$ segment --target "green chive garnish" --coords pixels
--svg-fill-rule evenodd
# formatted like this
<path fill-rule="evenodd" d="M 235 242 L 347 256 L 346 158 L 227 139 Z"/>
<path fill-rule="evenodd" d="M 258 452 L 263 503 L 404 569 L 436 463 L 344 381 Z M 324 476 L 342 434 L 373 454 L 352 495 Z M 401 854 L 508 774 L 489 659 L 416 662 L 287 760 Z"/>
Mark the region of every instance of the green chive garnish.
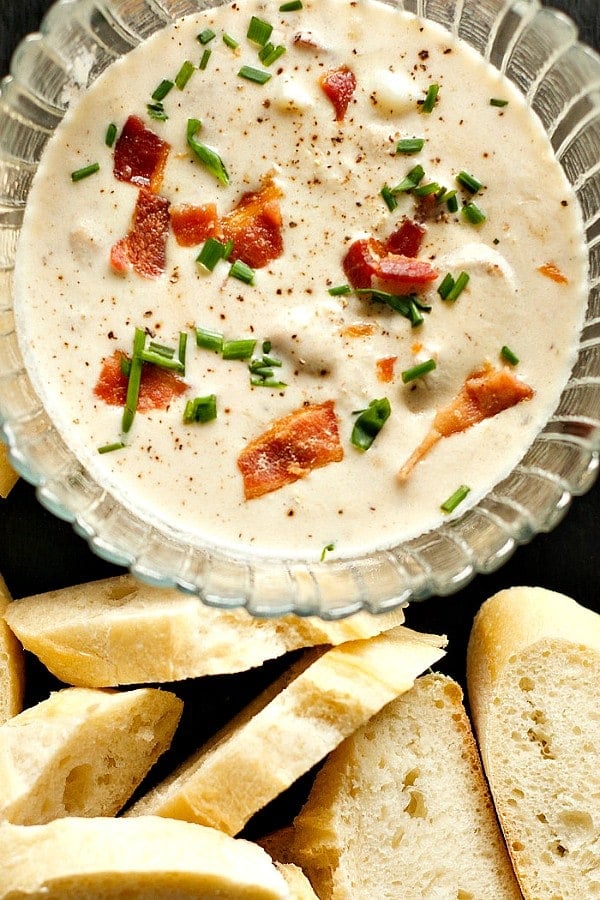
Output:
<path fill-rule="evenodd" d="M 464 171 L 460 171 L 456 177 L 456 181 L 470 193 L 474 195 L 480 191 L 483 185 L 480 181 L 470 174 Z"/>
<path fill-rule="evenodd" d="M 210 49 L 206 48 L 203 53 L 199 63 L 199 70 L 205 70 L 206 68 L 212 52 Z"/>
<path fill-rule="evenodd" d="M 395 192 L 386 183 L 381 189 L 380 194 L 387 206 L 390 212 L 394 212 L 398 205 Z"/>
<path fill-rule="evenodd" d="M 436 105 L 439 91 L 439 84 L 431 84 L 428 90 L 425 98 L 420 107 L 420 111 L 424 113 L 431 113 Z"/>
<path fill-rule="evenodd" d="M 350 293 L 352 289 L 349 284 L 341 284 L 328 289 L 328 293 L 332 296 L 341 296 Z"/>
<path fill-rule="evenodd" d="M 183 420 L 184 424 L 205 423 L 213 420 L 217 418 L 217 408 L 216 395 L 212 394 L 204 397 L 197 397 L 187 402 L 183 414 Z"/>
<path fill-rule="evenodd" d="M 455 280 L 451 274 L 452 273 L 447 273 L 437 289 L 438 293 L 442 299 L 446 300 L 450 292 L 455 284 Z"/>
<path fill-rule="evenodd" d="M 257 341 L 253 339 L 243 339 L 241 340 L 235 340 L 223 341 L 222 348 L 222 355 L 224 360 L 243 360 L 248 359 L 252 356 Z"/>
<path fill-rule="evenodd" d="M 212 350 L 221 353 L 223 352 L 224 339 L 222 334 L 206 329 L 198 327 L 195 330 L 197 346 L 203 349 Z"/>
<path fill-rule="evenodd" d="M 404 384 L 408 383 L 419 378 L 432 371 L 436 368 L 436 363 L 434 359 L 430 359 L 403 371 L 402 370 L 401 377 Z"/>
<path fill-rule="evenodd" d="M 201 33 L 197 35 L 197 40 L 203 45 L 208 44 L 216 35 L 214 31 L 209 28 L 205 28 Z"/>
<path fill-rule="evenodd" d="M 208 237 L 195 261 L 200 264 L 209 271 L 212 272 L 219 261 L 225 258 L 227 249 L 226 245 L 214 238 L 209 238 Z"/>
<path fill-rule="evenodd" d="M 183 368 L 183 374 L 185 374 L 185 362 L 187 343 L 187 339 L 188 337 L 187 332 L 180 332 L 178 346 L 177 354 L 179 361 Z"/>
<path fill-rule="evenodd" d="M 385 303 L 387 305 L 411 322 L 412 327 L 416 327 L 420 325 L 424 322 L 423 312 L 429 313 L 432 307 L 422 303 L 415 294 L 405 295 L 396 295 L 383 291 L 369 288 L 367 289 L 356 289 L 355 294 L 368 296 L 372 301 Z"/>
<path fill-rule="evenodd" d="M 299 10 L 303 8 L 302 0 L 289 0 L 289 2 L 286 2 L 279 6 L 279 12 L 290 12 Z"/>
<path fill-rule="evenodd" d="M 76 183 L 98 172 L 100 168 L 100 164 L 97 162 L 88 165 L 72 172 L 71 175 L 72 182 Z"/>
<path fill-rule="evenodd" d="M 413 138 L 411 139 L 402 139 L 397 142 L 396 147 L 396 153 L 408 155 L 416 154 L 422 150 L 426 140 L 422 138 Z"/>
<path fill-rule="evenodd" d="M 125 434 L 130 430 L 136 413 L 140 387 L 143 365 L 142 354 L 145 348 L 146 334 L 142 329 L 136 328 L 133 343 L 133 350 L 130 367 L 125 405 L 122 418 L 122 430 Z"/>
<path fill-rule="evenodd" d="M 465 220 L 471 224 L 475 225 L 479 225 L 486 221 L 487 216 L 476 204 L 471 202 L 462 207 L 462 215 Z"/>
<path fill-rule="evenodd" d="M 237 259 L 232 265 L 229 271 L 229 275 L 249 285 L 252 285 L 254 281 L 254 277 L 255 273 L 253 269 L 241 260 Z"/>
<path fill-rule="evenodd" d="M 391 189 L 392 193 L 394 194 L 411 191 L 419 185 L 424 176 L 424 170 L 421 165 L 417 165 L 410 170 L 402 181 L 398 185 Z"/>
<path fill-rule="evenodd" d="M 494 107 L 498 107 L 500 108 L 504 107 L 508 105 L 509 101 L 507 100 L 496 98 L 491 98 L 490 101 L 490 105 Z"/>
<path fill-rule="evenodd" d="M 267 22 L 253 15 L 250 20 L 247 32 L 247 39 L 263 47 L 267 44 L 273 30 L 273 26 Z"/>
<path fill-rule="evenodd" d="M 268 67 L 278 60 L 281 56 L 285 54 L 286 50 L 285 46 L 281 45 L 274 46 L 273 44 L 267 43 L 259 52 L 258 57 L 264 65 Z"/>
<path fill-rule="evenodd" d="M 105 136 L 105 143 L 107 147 L 112 148 L 114 144 L 117 134 L 117 126 L 113 123 L 108 125 Z"/>
<path fill-rule="evenodd" d="M 163 79 L 155 90 L 151 95 L 153 100 L 159 102 L 165 99 L 165 98 L 174 86 L 174 81 L 167 79 Z"/>
<path fill-rule="evenodd" d="M 462 271 L 459 275 L 445 298 L 448 301 L 455 301 L 466 287 L 470 279 L 469 273 Z"/>
<path fill-rule="evenodd" d="M 470 491 L 469 487 L 465 485 L 461 485 L 440 507 L 443 512 L 450 513 L 454 511 L 457 507 L 466 497 Z"/>
<path fill-rule="evenodd" d="M 201 121 L 197 119 L 189 119 L 187 125 L 187 144 L 193 152 L 198 160 L 221 184 L 226 185 L 229 183 L 229 175 L 222 160 L 218 154 L 206 145 L 196 140 L 195 135 L 201 129 L 202 125 Z"/>
<path fill-rule="evenodd" d="M 168 117 L 165 111 L 164 106 L 162 102 L 156 102 L 147 104 L 147 111 L 149 116 L 153 119 L 157 121 L 167 121 Z"/>
<path fill-rule="evenodd" d="M 320 560 L 322 562 L 325 560 L 327 553 L 332 552 L 336 549 L 334 543 L 331 543 L 324 546 L 321 553 Z"/>
<path fill-rule="evenodd" d="M 110 453 L 111 452 L 122 449 L 126 446 L 124 442 L 118 441 L 98 447 L 97 452 L 100 454 Z"/>
<path fill-rule="evenodd" d="M 187 59 L 182 65 L 175 79 L 175 84 L 179 90 L 183 90 L 194 72 L 195 68 L 192 62 Z"/>
<path fill-rule="evenodd" d="M 447 206 L 449 212 L 454 214 L 454 213 L 458 212 L 459 206 L 458 197 L 456 193 L 451 193 L 446 200 Z"/>
<path fill-rule="evenodd" d="M 501 349 L 501 355 L 503 359 L 511 365 L 516 365 L 519 363 L 519 359 L 516 355 L 508 346 L 504 345 Z"/>
<path fill-rule="evenodd" d="M 426 197 L 435 194 L 437 195 L 441 189 L 439 184 L 435 182 L 432 182 L 427 184 L 418 186 L 414 188 L 413 192 L 415 196 L 420 197 Z"/>
<path fill-rule="evenodd" d="M 269 81 L 272 77 L 271 73 L 247 65 L 243 65 L 238 72 L 238 76 L 252 82 L 262 85 Z"/>
<path fill-rule="evenodd" d="M 352 444 L 358 449 L 362 451 L 368 450 L 386 422 L 391 412 L 391 407 L 388 398 L 383 398 L 371 401 L 366 409 L 360 412 L 353 428 L 350 439 Z"/>
<path fill-rule="evenodd" d="M 231 36 L 225 32 L 223 35 L 223 41 L 230 49 L 235 50 L 238 46 L 238 42 Z"/>

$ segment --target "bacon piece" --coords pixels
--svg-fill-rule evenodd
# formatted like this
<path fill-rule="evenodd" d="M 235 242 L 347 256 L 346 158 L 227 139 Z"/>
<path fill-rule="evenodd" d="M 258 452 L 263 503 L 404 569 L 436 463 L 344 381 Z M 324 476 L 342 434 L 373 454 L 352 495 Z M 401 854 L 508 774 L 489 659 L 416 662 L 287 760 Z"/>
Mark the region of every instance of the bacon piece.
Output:
<path fill-rule="evenodd" d="M 177 207 L 171 207 L 170 212 L 171 226 L 176 240 L 179 245 L 185 247 L 195 246 L 212 237 L 220 237 L 220 227 L 216 204 L 210 203 L 199 206 L 185 204 Z"/>
<path fill-rule="evenodd" d="M 371 238 L 362 238 L 353 242 L 350 246 L 343 261 L 343 270 L 350 284 L 356 289 L 366 289 L 371 287 L 373 279 L 377 274 L 378 258 L 377 251 L 383 246 Z"/>
<path fill-rule="evenodd" d="M 137 410 L 142 413 L 154 409 L 165 409 L 174 398 L 183 394 L 187 389 L 185 382 L 176 374 L 171 371 L 152 364 L 143 364 Z M 128 380 L 121 370 L 121 361 L 126 358 L 126 354 L 121 351 L 115 351 L 111 356 L 103 359 L 100 375 L 94 389 L 94 394 L 108 405 L 119 406 L 124 406 L 126 401 Z"/>
<path fill-rule="evenodd" d="M 568 284 L 569 280 L 554 263 L 549 262 L 539 267 L 537 271 L 544 276 L 559 284 Z"/>
<path fill-rule="evenodd" d="M 375 281 L 380 288 L 394 292 L 408 293 L 413 292 L 417 293 L 438 277 L 437 271 L 428 261 L 416 259 L 411 256 L 390 252 L 387 245 L 373 238 L 361 238 L 351 244 L 343 261 L 343 269 L 351 285 L 356 289 L 367 289 L 374 286 Z"/>
<path fill-rule="evenodd" d="M 245 500 L 254 499 L 305 477 L 314 469 L 339 461 L 343 458 L 333 400 L 318 404 L 304 406 L 277 420 L 261 435 L 249 443 L 238 457 L 238 467 L 243 477 Z"/>
<path fill-rule="evenodd" d="M 418 256 L 426 230 L 423 226 L 411 219 L 406 217 L 398 229 L 389 236 L 385 243 L 385 247 L 388 252 L 409 257 L 414 257 Z"/>
<path fill-rule="evenodd" d="M 221 219 L 222 233 L 225 241 L 232 240 L 234 245 L 231 257 L 232 261 L 238 259 L 255 269 L 261 268 L 280 256 L 283 251 L 282 220 L 279 203 L 283 191 L 268 177 L 258 191 L 248 192 L 243 195 L 235 208 Z"/>
<path fill-rule="evenodd" d="M 133 225 L 127 236 L 119 240 L 111 249 L 110 262 L 113 269 L 120 274 L 125 274 L 130 267 L 140 276 L 146 278 L 154 278 L 164 273 L 166 266 L 166 247 L 169 228 L 169 201 L 143 187 L 139 192 L 133 218 Z"/>
<path fill-rule="evenodd" d="M 334 108 L 336 121 L 340 122 L 344 119 L 351 99 L 356 88 L 356 78 L 353 72 L 347 66 L 343 65 L 338 68 L 328 71 L 320 78 L 319 83 L 322 90 L 331 102 Z"/>
<path fill-rule="evenodd" d="M 116 179 L 143 187 L 149 187 L 155 194 L 160 191 L 165 167 L 170 149 L 170 145 L 145 126 L 139 117 L 132 115 L 127 120 L 115 144 L 113 171 Z"/>
<path fill-rule="evenodd" d="M 376 360 L 376 373 L 378 381 L 385 383 L 393 382 L 395 365 L 397 359 L 396 355 L 392 357 L 383 358 Z"/>
<path fill-rule="evenodd" d="M 495 369 L 489 364 L 469 376 L 453 401 L 436 413 L 432 428 L 400 470 L 397 477 L 401 483 L 406 480 L 416 465 L 440 439 L 466 430 L 472 426 L 505 410 L 514 406 L 522 401 L 531 399 L 534 393 L 532 388 L 515 377 L 507 368 Z"/>

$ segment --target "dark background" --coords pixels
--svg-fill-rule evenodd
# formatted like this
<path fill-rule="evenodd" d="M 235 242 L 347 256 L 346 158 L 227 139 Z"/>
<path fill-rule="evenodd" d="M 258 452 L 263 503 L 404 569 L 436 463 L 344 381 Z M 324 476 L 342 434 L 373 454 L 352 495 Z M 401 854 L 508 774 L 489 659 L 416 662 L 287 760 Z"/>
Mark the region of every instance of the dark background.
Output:
<path fill-rule="evenodd" d="M 474 613 L 486 598 L 501 588 L 517 585 L 537 585 L 568 594 L 582 604 L 600 612 L 599 582 L 600 564 L 600 484 L 596 485 L 586 496 L 575 499 L 563 522 L 552 533 L 538 536 L 528 545 L 518 548 L 510 560 L 496 574 L 476 577 L 469 586 L 453 596 L 414 603 L 407 611 L 407 623 L 416 629 L 448 634 L 450 641 L 448 655 L 437 667 L 464 683 L 465 648 Z M 0 501 L 0 570 L 15 598 L 115 574 L 122 571 L 95 557 L 84 542 L 73 533 L 71 526 L 56 519 L 40 506 L 31 487 L 21 480 L 6 501 Z M 212 679 L 210 691 L 201 691 L 201 684 L 192 682 L 176 686 L 178 693 L 189 701 L 176 744 L 176 752 L 184 753 L 210 733 L 280 668 L 281 662 L 266 667 L 260 674 Z M 51 0 L 0 0 L 0 77 L 8 71 L 10 57 L 19 39 L 37 28 Z M 566 11 L 579 25 L 581 38 L 598 49 L 600 45 L 600 0 L 553 0 L 545 4 Z M 43 698 L 54 684 L 34 658 L 28 658 L 27 703 Z M 266 822 L 286 814 L 295 798 L 285 796 L 267 814 Z M 155 774 L 168 765 L 164 760 Z M 258 820 L 254 830 L 262 829 Z"/>

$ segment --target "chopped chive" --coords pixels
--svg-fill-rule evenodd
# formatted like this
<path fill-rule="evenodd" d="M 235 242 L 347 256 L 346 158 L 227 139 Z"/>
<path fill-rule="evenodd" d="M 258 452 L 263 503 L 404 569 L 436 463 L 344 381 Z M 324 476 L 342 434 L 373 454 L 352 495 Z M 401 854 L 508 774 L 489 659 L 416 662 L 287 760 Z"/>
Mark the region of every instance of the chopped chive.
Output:
<path fill-rule="evenodd" d="M 446 201 L 447 205 L 448 211 L 453 214 L 458 212 L 459 206 L 458 197 L 455 192 L 450 194 Z"/>
<path fill-rule="evenodd" d="M 263 47 L 268 42 L 274 27 L 269 23 L 253 15 L 250 20 L 247 32 L 247 39 Z"/>
<path fill-rule="evenodd" d="M 480 181 L 470 174 L 464 171 L 460 171 L 456 177 L 456 181 L 470 193 L 474 195 L 480 191 L 483 185 Z"/>
<path fill-rule="evenodd" d="M 203 53 L 199 63 L 199 70 L 205 70 L 206 68 L 212 52 L 210 49 L 206 48 Z"/>
<path fill-rule="evenodd" d="M 415 187 L 413 191 L 414 195 L 420 197 L 425 197 L 430 196 L 434 194 L 438 194 L 440 190 L 440 186 L 437 182 L 432 182 L 427 184 Z"/>
<path fill-rule="evenodd" d="M 213 420 L 217 418 L 217 408 L 216 395 L 212 394 L 204 397 L 197 397 L 187 402 L 183 414 L 183 420 L 184 424 L 200 423 L 205 423 Z"/>
<path fill-rule="evenodd" d="M 398 206 L 398 202 L 394 190 L 392 189 L 386 184 L 380 189 L 380 194 L 387 206 L 390 212 L 394 212 Z"/>
<path fill-rule="evenodd" d="M 222 348 L 222 355 L 224 360 L 242 360 L 249 359 L 254 351 L 256 343 L 255 339 L 243 339 L 241 340 L 235 340 L 223 341 Z"/>
<path fill-rule="evenodd" d="M 494 107 L 498 107 L 501 108 L 507 106 L 509 102 L 510 101 L 498 98 L 491 98 L 490 101 L 490 105 Z"/>
<path fill-rule="evenodd" d="M 157 121 L 167 121 L 168 117 L 165 111 L 164 106 L 162 102 L 156 102 L 147 104 L 147 111 L 149 116 L 153 119 Z"/>
<path fill-rule="evenodd" d="M 238 76 L 252 82 L 262 85 L 269 81 L 272 77 L 271 73 L 247 65 L 243 65 L 238 72 Z"/>
<path fill-rule="evenodd" d="M 177 353 L 178 358 L 183 368 L 183 374 L 185 374 L 185 365 L 186 355 L 187 341 L 188 337 L 187 332 L 180 332 L 179 337 Z"/>
<path fill-rule="evenodd" d="M 188 60 L 185 60 L 175 78 L 175 84 L 179 90 L 183 90 L 194 72 L 195 68 L 192 62 Z"/>
<path fill-rule="evenodd" d="M 134 334 L 133 347 L 127 389 L 125 406 L 123 411 L 122 422 L 122 430 L 125 434 L 130 430 L 136 413 L 140 387 L 143 365 L 142 354 L 145 348 L 146 334 L 142 329 L 136 328 Z"/>
<path fill-rule="evenodd" d="M 251 386 L 264 387 L 274 389 L 283 389 L 287 387 L 287 383 L 270 378 L 263 378 L 259 376 L 251 376 L 250 381 Z"/>
<path fill-rule="evenodd" d="M 165 98 L 174 86 L 174 81 L 167 79 L 163 79 L 155 90 L 151 96 L 153 100 L 159 102 L 165 99 Z"/>
<path fill-rule="evenodd" d="M 422 150 L 426 140 L 422 138 L 413 138 L 411 139 L 400 139 L 396 145 L 396 153 L 408 155 L 416 154 Z"/>
<path fill-rule="evenodd" d="M 366 409 L 361 411 L 354 425 L 351 435 L 351 443 L 358 449 L 364 452 L 369 449 L 390 415 L 391 411 L 391 407 L 388 398 L 383 398 L 371 401 Z"/>
<path fill-rule="evenodd" d="M 254 281 L 254 277 L 255 273 L 253 269 L 241 260 L 237 259 L 232 265 L 229 271 L 229 275 L 249 285 L 252 285 Z"/>
<path fill-rule="evenodd" d="M 286 53 L 286 48 L 282 45 L 275 46 L 269 43 L 268 42 L 261 50 L 258 55 L 263 65 L 269 67 L 283 55 Z"/>
<path fill-rule="evenodd" d="M 431 306 L 426 305 L 419 301 L 416 295 L 397 295 L 382 291 L 369 288 L 367 289 L 358 289 L 354 292 L 358 295 L 368 295 L 372 301 L 385 303 L 401 315 L 406 318 L 411 322 L 412 327 L 416 327 L 420 325 L 424 322 L 423 312 L 431 312 Z"/>
<path fill-rule="evenodd" d="M 200 163 L 204 165 L 207 169 L 221 184 L 226 185 L 229 183 L 229 175 L 221 158 L 216 152 L 201 142 L 197 141 L 195 135 L 201 129 L 202 125 L 201 121 L 197 119 L 189 119 L 187 125 L 187 144 L 193 152 Z"/>
<path fill-rule="evenodd" d="M 72 172 L 71 175 L 72 182 L 76 183 L 92 175 L 99 171 L 101 165 L 97 162 L 94 162 L 79 169 Z"/>
<path fill-rule="evenodd" d="M 420 165 L 416 165 L 410 170 L 402 181 L 395 187 L 391 189 L 394 194 L 411 191 L 418 186 L 424 176 L 424 168 Z"/>
<path fill-rule="evenodd" d="M 404 384 L 408 383 L 419 378 L 432 371 L 436 368 L 436 363 L 434 359 L 431 359 L 415 365 L 401 372 L 401 377 Z"/>
<path fill-rule="evenodd" d="M 504 345 L 501 349 L 501 355 L 503 359 L 511 365 L 516 365 L 519 363 L 519 359 L 516 355 L 508 346 Z"/>
<path fill-rule="evenodd" d="M 159 344 L 155 342 L 151 341 L 148 346 L 148 350 L 154 353 L 156 353 L 170 359 L 174 358 L 175 352 L 174 348 Z"/>
<path fill-rule="evenodd" d="M 225 257 L 226 249 L 226 245 L 214 238 L 208 238 L 205 242 L 195 261 L 211 272 L 213 271 L 219 261 Z"/>
<path fill-rule="evenodd" d="M 121 356 L 120 363 L 120 369 L 121 373 L 125 378 L 129 378 L 131 367 L 131 359 L 125 356 Z"/>
<path fill-rule="evenodd" d="M 96 451 L 100 454 L 108 453 L 125 448 L 125 443 L 121 441 L 118 441 L 98 447 Z"/>
<path fill-rule="evenodd" d="M 217 35 L 211 28 L 207 28 L 197 35 L 197 39 L 201 45 L 205 45 L 209 43 Z"/>
<path fill-rule="evenodd" d="M 161 368 L 167 369 L 183 375 L 184 365 L 178 360 L 173 357 L 169 357 L 159 352 L 154 352 L 149 349 L 142 350 L 140 355 L 142 362 L 155 365 Z"/>
<path fill-rule="evenodd" d="M 226 45 L 228 47 L 233 50 L 237 49 L 238 43 L 233 37 L 226 33 L 223 36 L 223 41 Z"/>
<path fill-rule="evenodd" d="M 444 299 L 448 301 L 455 301 L 466 287 L 470 279 L 469 273 L 462 271 L 459 275 Z"/>
<path fill-rule="evenodd" d="M 462 484 L 447 500 L 442 503 L 440 507 L 443 512 L 450 513 L 454 511 L 457 507 L 466 497 L 470 491 L 470 487 Z"/>
<path fill-rule="evenodd" d="M 447 299 L 450 292 L 455 285 L 455 280 L 451 274 L 448 272 L 438 287 L 437 291 L 441 298 L 445 300 Z"/>
<path fill-rule="evenodd" d="M 224 246 L 224 254 L 223 258 L 227 261 L 231 255 L 234 247 L 234 243 L 231 239 L 226 242 Z"/>
<path fill-rule="evenodd" d="M 462 207 L 462 215 L 465 220 L 474 225 L 479 225 L 486 221 L 487 216 L 475 203 L 471 202 Z"/>
<path fill-rule="evenodd" d="M 439 84 L 431 84 L 428 90 L 425 98 L 420 107 L 420 111 L 428 114 L 432 112 L 436 104 L 439 92 Z"/>
<path fill-rule="evenodd" d="M 448 203 L 451 198 L 457 196 L 457 190 L 453 189 L 448 189 L 444 186 L 440 186 L 440 190 L 436 195 L 436 201 L 439 203 Z"/>
<path fill-rule="evenodd" d="M 206 329 L 198 327 L 195 330 L 197 346 L 203 349 L 212 350 L 221 353 L 223 352 L 224 339 L 222 334 Z"/>
<path fill-rule="evenodd" d="M 322 563 L 325 559 L 328 552 L 333 552 L 335 549 L 335 544 L 333 543 L 329 543 L 323 547 L 320 558 L 320 560 Z"/>
<path fill-rule="evenodd" d="M 105 136 L 105 143 L 107 147 L 112 148 L 114 144 L 117 134 L 117 127 L 114 123 L 110 123 L 107 128 Z"/>
<path fill-rule="evenodd" d="M 290 12 L 299 10 L 303 8 L 302 0 L 288 0 L 288 1 L 279 6 L 279 12 Z"/>
<path fill-rule="evenodd" d="M 267 354 L 271 352 L 272 346 L 272 342 L 269 340 L 264 340 L 262 344 L 262 350 L 263 354 Z"/>
<path fill-rule="evenodd" d="M 334 286 L 328 289 L 328 293 L 332 296 L 341 296 L 346 294 L 351 293 L 352 289 L 349 284 L 339 284 L 341 285 Z"/>

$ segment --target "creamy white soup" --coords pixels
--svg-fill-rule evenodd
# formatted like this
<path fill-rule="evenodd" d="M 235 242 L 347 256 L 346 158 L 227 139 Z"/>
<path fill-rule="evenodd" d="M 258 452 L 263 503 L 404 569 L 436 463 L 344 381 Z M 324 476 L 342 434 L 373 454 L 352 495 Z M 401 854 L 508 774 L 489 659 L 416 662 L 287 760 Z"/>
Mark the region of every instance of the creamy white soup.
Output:
<path fill-rule="evenodd" d="M 310 0 L 286 4 L 246 0 L 183 19 L 159 32 L 112 66 L 76 101 L 47 147 L 28 202 L 15 272 L 15 304 L 20 345 L 35 388 L 64 439 L 95 478 L 132 510 L 161 528 L 189 535 L 189 541 L 270 555 L 319 560 L 368 552 L 420 534 L 472 506 L 514 467 L 552 412 L 573 363 L 586 297 L 586 258 L 577 203 L 540 124 L 512 85 L 463 43 L 439 27 L 376 0 Z"/>

